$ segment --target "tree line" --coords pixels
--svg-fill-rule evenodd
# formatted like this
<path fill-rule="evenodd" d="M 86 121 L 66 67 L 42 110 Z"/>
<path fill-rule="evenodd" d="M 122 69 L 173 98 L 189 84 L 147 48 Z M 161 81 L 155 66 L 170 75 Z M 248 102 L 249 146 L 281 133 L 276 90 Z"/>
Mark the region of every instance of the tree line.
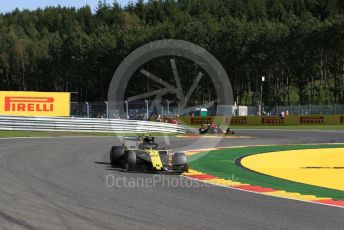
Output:
<path fill-rule="evenodd" d="M 180 39 L 192 42 L 208 50 L 219 60 L 226 70 L 233 87 L 234 98 L 239 104 L 250 105 L 258 105 L 260 96 L 261 77 L 265 76 L 263 100 L 266 105 L 315 104 L 344 104 L 344 2 L 339 0 L 163 0 L 140 0 L 121 7 L 116 1 L 111 4 L 100 2 L 95 12 L 87 5 L 81 8 L 51 7 L 30 11 L 17 9 L 12 12 L 0 15 L 0 90 L 61 91 L 75 92 L 78 101 L 106 101 L 108 87 L 116 68 L 127 55 L 139 46 L 158 39 Z M 204 83 L 197 92 L 206 93 L 211 89 Z"/>

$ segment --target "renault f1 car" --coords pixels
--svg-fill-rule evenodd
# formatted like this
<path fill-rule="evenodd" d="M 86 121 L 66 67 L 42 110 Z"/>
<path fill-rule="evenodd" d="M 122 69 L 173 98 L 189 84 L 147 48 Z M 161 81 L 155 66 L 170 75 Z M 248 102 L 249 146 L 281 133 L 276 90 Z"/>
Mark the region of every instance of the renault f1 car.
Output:
<path fill-rule="evenodd" d="M 234 134 L 234 132 L 231 128 L 227 128 L 227 130 L 225 131 L 218 127 L 214 124 L 210 124 L 208 125 L 204 125 L 200 128 L 199 129 L 199 134 L 215 134 L 226 135 L 230 135 Z"/>
<path fill-rule="evenodd" d="M 173 150 L 166 148 L 159 148 L 157 143 L 155 143 L 154 137 L 148 136 L 140 136 L 138 137 L 123 137 L 121 146 L 112 146 L 110 153 L 110 161 L 113 166 L 118 166 L 122 167 L 124 171 L 148 171 L 157 172 L 162 171 L 174 173 L 180 173 L 188 171 L 188 167 L 185 154 L 181 152 L 174 152 Z"/>

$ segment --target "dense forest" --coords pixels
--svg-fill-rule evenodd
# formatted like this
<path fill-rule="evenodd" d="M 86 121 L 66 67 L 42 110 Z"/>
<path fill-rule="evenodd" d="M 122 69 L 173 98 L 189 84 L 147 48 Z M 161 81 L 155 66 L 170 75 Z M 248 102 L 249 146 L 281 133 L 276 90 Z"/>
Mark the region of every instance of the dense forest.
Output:
<path fill-rule="evenodd" d="M 133 50 L 146 43 L 154 40 L 171 38 L 189 41 L 201 46 L 209 51 L 219 60 L 226 70 L 233 87 L 234 97 L 241 105 L 257 105 L 260 96 L 261 76 L 265 76 L 264 91 L 264 102 L 269 105 L 312 104 L 344 104 L 344 1 L 338 0 L 162 0 L 144 1 L 140 0 L 123 7 L 116 3 L 99 2 L 95 11 L 86 6 L 79 9 L 59 7 L 51 7 L 32 11 L 18 10 L 0 15 L 0 90 L 62 91 L 77 92 L 79 101 L 106 101 L 108 87 L 114 72 L 123 59 Z M 204 92 L 208 90 L 205 84 L 200 91 Z"/>

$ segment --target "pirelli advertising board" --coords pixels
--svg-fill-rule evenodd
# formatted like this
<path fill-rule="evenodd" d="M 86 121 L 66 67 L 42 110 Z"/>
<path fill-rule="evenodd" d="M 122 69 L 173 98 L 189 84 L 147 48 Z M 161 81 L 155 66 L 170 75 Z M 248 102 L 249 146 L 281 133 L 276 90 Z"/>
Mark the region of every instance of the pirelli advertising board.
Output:
<path fill-rule="evenodd" d="M 60 92 L 38 92 L 16 91 L 0 91 L 0 115 L 27 116 L 70 116 L 70 93 Z"/>
<path fill-rule="evenodd" d="M 300 125 L 335 125 L 342 124 L 344 129 L 344 115 L 307 115 L 299 116 L 295 115 L 291 115 L 284 118 L 277 116 L 241 116 L 225 117 L 226 124 L 236 126 L 246 126 L 244 125 L 253 126 L 277 126 Z M 215 121 L 215 117 L 207 116 L 209 117 L 180 117 L 179 120 L 185 124 L 196 125 L 209 124 Z"/>

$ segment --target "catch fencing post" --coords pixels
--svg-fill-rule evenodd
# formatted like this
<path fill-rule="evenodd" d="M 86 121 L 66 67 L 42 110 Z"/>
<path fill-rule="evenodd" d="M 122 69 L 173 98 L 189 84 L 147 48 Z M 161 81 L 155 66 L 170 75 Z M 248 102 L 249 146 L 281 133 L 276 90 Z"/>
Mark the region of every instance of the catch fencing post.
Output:
<path fill-rule="evenodd" d="M 261 88 L 260 103 L 260 116 L 262 116 L 263 108 L 262 110 L 263 96 L 263 84 L 265 81 L 265 76 L 262 76 L 261 83 Z"/>
<path fill-rule="evenodd" d="M 85 105 L 86 103 L 87 114 L 88 119 L 90 116 L 89 104 L 86 100 Z"/>
<path fill-rule="evenodd" d="M 128 102 L 129 101 L 125 100 L 126 108 L 126 119 L 129 119 L 128 108 Z"/>
<path fill-rule="evenodd" d="M 145 100 L 146 108 L 146 112 L 147 120 L 149 120 L 149 107 L 148 109 L 149 104 L 148 100 Z"/>
<path fill-rule="evenodd" d="M 105 101 L 106 107 L 106 118 L 109 119 L 109 110 L 108 103 L 109 102 Z"/>

